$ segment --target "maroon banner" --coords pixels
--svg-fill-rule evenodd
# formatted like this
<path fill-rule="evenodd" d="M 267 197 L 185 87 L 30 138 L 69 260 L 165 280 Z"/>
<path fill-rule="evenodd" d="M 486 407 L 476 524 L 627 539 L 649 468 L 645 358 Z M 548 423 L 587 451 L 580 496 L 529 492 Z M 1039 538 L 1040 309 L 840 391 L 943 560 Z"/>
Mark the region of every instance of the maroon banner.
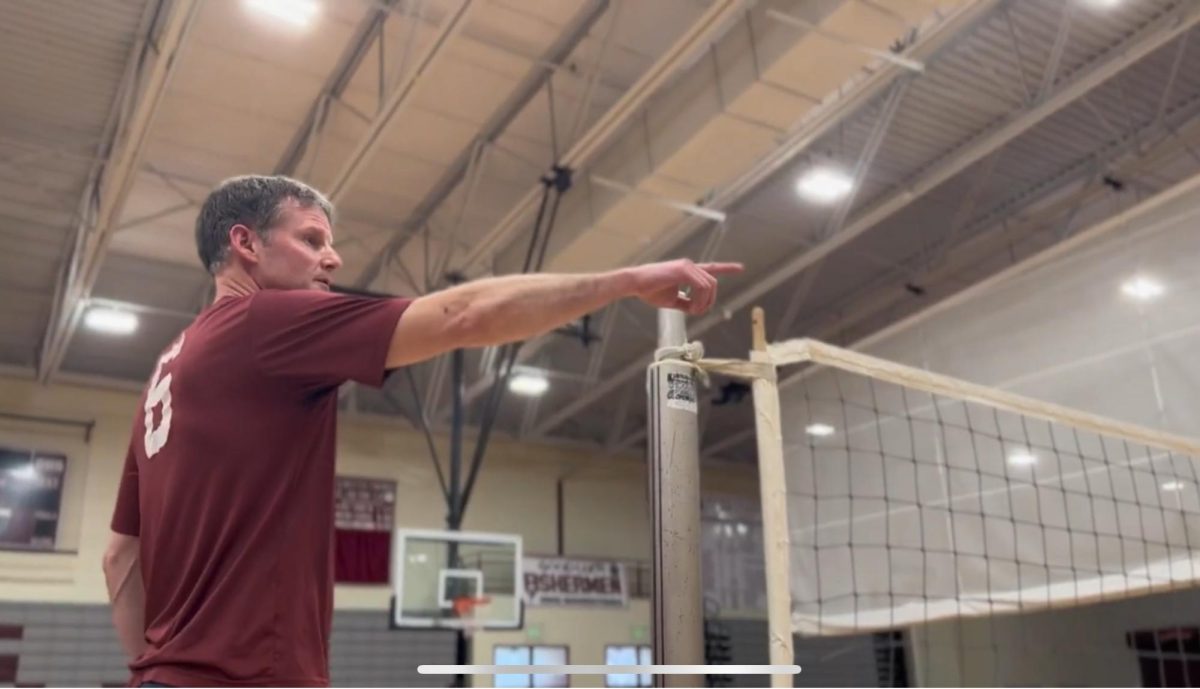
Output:
<path fill-rule="evenodd" d="M 341 583 L 387 584 L 389 580 L 389 565 L 391 541 L 391 534 L 387 532 L 337 529 L 335 539 L 335 581 Z"/>

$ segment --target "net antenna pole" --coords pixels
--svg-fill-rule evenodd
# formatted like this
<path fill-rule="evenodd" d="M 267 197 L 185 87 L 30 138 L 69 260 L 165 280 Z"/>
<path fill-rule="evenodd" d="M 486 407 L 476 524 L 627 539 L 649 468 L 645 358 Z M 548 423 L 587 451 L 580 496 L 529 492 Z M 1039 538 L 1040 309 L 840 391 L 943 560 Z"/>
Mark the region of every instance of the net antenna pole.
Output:
<path fill-rule="evenodd" d="M 685 359 L 687 331 L 684 312 L 662 308 L 658 313 L 659 349 L 648 372 L 649 446 L 648 469 L 653 559 L 652 608 L 653 653 L 655 664 L 700 665 L 704 664 L 703 618 L 700 553 L 700 487 L 697 376 L 695 367 Z M 704 686 L 703 677 L 692 675 L 654 675 L 655 686 Z"/>
<path fill-rule="evenodd" d="M 790 582 L 790 539 L 787 516 L 787 491 L 781 426 L 780 400 L 777 380 L 773 375 L 769 378 L 758 376 L 752 380 L 758 455 L 758 471 L 760 482 L 768 615 L 769 658 L 772 665 L 790 665 L 794 663 Z M 767 350 L 764 310 L 756 306 L 752 312 L 752 350 L 749 356 L 752 362 L 770 364 L 772 360 Z M 793 676 L 788 674 L 773 674 L 771 687 L 792 687 Z"/>

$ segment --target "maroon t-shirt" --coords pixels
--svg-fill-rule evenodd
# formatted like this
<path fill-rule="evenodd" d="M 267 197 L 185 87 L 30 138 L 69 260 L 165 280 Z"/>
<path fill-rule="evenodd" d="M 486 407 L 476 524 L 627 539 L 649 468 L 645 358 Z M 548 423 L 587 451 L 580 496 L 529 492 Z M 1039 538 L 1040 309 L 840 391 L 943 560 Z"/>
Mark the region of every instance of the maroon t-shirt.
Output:
<path fill-rule="evenodd" d="M 200 314 L 160 357 L 135 421 L 112 522 L 113 531 L 139 537 L 145 593 L 146 651 L 131 664 L 133 686 L 148 680 L 172 685 L 329 685 L 328 656 L 333 590 L 333 496 L 337 387 L 347 379 L 378 387 L 385 378 L 386 356 L 393 330 L 410 301 L 360 298 L 307 290 L 265 291 L 245 297 L 224 298 Z"/>

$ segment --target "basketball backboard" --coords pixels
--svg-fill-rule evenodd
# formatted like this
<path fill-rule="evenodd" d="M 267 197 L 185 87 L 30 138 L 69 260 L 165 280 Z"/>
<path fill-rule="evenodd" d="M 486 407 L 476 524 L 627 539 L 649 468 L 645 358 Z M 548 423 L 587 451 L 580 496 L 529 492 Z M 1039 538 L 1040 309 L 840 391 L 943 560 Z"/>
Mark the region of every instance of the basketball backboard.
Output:
<path fill-rule="evenodd" d="M 522 627 L 522 539 L 518 535 L 474 532 L 401 529 L 395 532 L 392 579 L 395 602 L 392 623 L 398 627 L 417 627 L 517 629 Z"/>

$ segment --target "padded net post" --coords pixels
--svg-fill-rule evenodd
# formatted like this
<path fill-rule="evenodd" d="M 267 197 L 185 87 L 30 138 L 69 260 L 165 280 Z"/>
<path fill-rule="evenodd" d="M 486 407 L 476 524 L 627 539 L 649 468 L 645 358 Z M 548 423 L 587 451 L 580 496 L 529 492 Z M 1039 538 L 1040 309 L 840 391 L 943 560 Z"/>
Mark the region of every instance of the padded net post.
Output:
<path fill-rule="evenodd" d="M 684 313 L 673 310 L 659 310 L 659 355 L 648 373 L 649 479 L 653 559 L 652 606 L 653 647 L 656 664 L 700 665 L 704 663 L 703 617 L 700 553 L 700 495 L 698 449 L 699 441 L 696 373 L 693 366 L 683 360 L 686 330 Z M 688 675 L 655 675 L 656 686 L 703 686 L 703 677 Z"/>

